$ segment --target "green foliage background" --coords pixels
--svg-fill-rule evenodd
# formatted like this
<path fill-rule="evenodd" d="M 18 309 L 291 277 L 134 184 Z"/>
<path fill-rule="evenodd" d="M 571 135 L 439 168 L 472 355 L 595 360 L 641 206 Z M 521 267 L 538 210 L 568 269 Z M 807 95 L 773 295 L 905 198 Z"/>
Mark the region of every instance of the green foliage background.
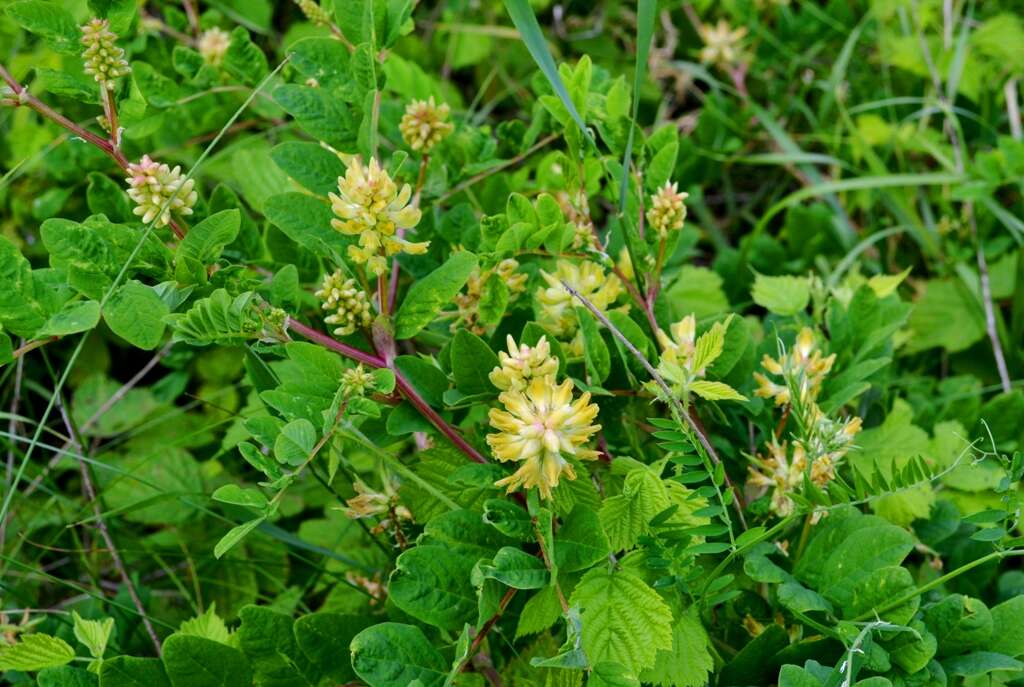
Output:
<path fill-rule="evenodd" d="M 0 13 L 0 473 L 0 682 L 57 686 L 456 685 L 898 687 L 1019 685 L 1024 679 L 1024 585 L 1020 482 L 1024 467 L 1024 158 L 1018 82 L 1024 74 L 1024 7 L 1010 0 L 473 1 L 334 0 L 334 6 L 261 0 L 7 0 Z M 488 410 L 506 405 L 490 377 L 509 336 L 522 345 L 550 341 L 559 376 L 599 407 L 598 460 L 576 461 L 548 501 L 535 488 L 510 495 L 493 484 L 513 471 L 490 451 Z M 425 255 L 401 254 L 379 284 L 347 252 L 356 239 L 332 229 L 331 195 L 354 158 L 376 158 L 424 212 L 410 240 L 431 242 Z M 805 327 L 831 366 L 811 404 L 829 422 L 864 422 L 826 481 L 798 468 L 784 490 L 756 482 L 773 441 L 808 442 L 797 388 L 780 406 L 757 393 L 764 360 L 798 352 Z M 165 228 L 142 222 L 125 190 L 126 168 L 147 154 L 196 181 L 195 211 Z M 367 293 L 394 291 L 370 328 L 334 337 L 315 291 L 339 267 Z M 567 296 L 568 335 L 540 298 L 560 260 L 627 283 L 608 308 Z M 132 69 L 106 95 L 83 67 L 80 25 L 106 17 Z M 411 100 L 448 103 L 453 131 L 427 155 L 409 145 L 399 125 Z M 644 213 L 667 182 L 688 193 L 686 225 L 661 240 Z M 693 314 L 701 372 L 667 366 L 663 331 Z M 728 60 L 706 54 L 714 29 L 741 30 Z M 201 54 L 201 36 L 218 27 L 231 43 L 218 61 Z M 355 365 L 369 373 L 362 394 L 350 391 Z M 368 513 L 352 504 L 369 492 L 378 500 Z M 523 286 L 498 270 L 510 258 Z"/>

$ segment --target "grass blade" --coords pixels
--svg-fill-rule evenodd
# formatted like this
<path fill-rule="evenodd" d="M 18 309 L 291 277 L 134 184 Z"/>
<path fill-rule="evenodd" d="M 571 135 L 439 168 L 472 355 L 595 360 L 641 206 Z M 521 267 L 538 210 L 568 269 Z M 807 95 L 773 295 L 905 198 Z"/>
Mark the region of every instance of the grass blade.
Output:
<path fill-rule="evenodd" d="M 620 186 L 619 209 L 621 213 L 625 211 L 630 166 L 638 113 L 640 89 L 646 76 L 648 58 L 653 34 L 656 9 L 657 4 L 656 0 L 638 0 L 637 31 L 637 50 L 632 97 L 632 106 L 630 128 L 622 164 L 622 176 Z"/>
<path fill-rule="evenodd" d="M 528 0 L 505 0 L 505 6 L 528 51 L 549 82 L 559 98 L 579 127 L 585 138 L 592 143 L 594 142 L 582 118 L 576 109 L 560 76 L 543 34 Z"/>

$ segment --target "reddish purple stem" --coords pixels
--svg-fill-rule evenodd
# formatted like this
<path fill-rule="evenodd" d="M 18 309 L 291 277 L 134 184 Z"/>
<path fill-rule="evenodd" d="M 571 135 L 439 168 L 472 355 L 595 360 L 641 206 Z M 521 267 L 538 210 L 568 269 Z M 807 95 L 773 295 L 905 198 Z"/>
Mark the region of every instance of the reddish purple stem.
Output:
<path fill-rule="evenodd" d="M 475 462 L 484 464 L 489 462 L 470 444 L 427 403 L 397 369 L 392 367 L 398 390 L 412 405 L 459 449 Z M 331 349 L 349 358 L 376 368 L 387 367 L 384 360 L 374 355 L 355 348 L 336 340 L 289 317 L 287 325 L 289 329 L 310 340 Z"/>

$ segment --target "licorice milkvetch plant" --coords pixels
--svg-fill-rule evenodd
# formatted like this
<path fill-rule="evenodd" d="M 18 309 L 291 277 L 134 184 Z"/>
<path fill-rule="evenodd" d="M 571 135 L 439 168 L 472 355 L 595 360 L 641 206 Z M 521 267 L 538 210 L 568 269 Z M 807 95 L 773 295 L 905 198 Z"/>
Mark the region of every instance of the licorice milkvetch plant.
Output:
<path fill-rule="evenodd" d="M 0 11 L 0 402 L 3 490 L 0 500 L 0 682 L 51 687 L 337 685 L 380 687 L 584 686 L 1011 687 L 1024 679 L 1021 503 L 1024 349 L 1024 159 L 1017 89 L 1024 24 L 1010 2 L 775 2 L 294 0 L 12 0 Z"/>

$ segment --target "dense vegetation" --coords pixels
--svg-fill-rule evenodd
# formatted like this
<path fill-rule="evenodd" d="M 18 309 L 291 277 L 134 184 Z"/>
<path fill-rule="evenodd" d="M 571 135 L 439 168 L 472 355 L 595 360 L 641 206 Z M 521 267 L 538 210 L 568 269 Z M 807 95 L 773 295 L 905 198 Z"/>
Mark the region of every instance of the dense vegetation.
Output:
<path fill-rule="evenodd" d="M 1024 470 L 1024 157 L 1018 83 L 1024 75 L 1024 15 L 1011 0 L 636 0 L 325 0 L 11 0 L 0 10 L 0 632 L 0 683 L 49 687 L 572 686 L 996 687 L 1024 684 L 1024 584 L 1020 481 Z"/>

